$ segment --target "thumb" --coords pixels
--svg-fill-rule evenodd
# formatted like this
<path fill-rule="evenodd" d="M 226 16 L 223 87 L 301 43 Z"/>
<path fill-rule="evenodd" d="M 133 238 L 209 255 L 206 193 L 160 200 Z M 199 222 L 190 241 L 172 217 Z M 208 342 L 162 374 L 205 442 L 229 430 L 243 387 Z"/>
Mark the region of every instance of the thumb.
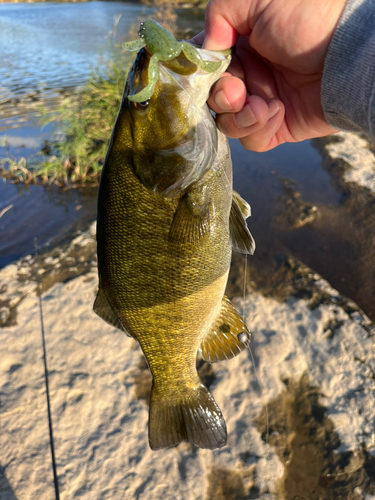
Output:
<path fill-rule="evenodd" d="M 252 1 L 234 0 L 228 5 L 228 0 L 211 0 L 207 6 L 205 16 L 205 30 L 206 36 L 203 48 L 209 50 L 222 50 L 231 48 L 235 45 L 239 35 L 249 35 L 251 31 L 249 24 L 249 16 L 248 11 Z M 246 3 L 248 8 L 246 10 Z"/>

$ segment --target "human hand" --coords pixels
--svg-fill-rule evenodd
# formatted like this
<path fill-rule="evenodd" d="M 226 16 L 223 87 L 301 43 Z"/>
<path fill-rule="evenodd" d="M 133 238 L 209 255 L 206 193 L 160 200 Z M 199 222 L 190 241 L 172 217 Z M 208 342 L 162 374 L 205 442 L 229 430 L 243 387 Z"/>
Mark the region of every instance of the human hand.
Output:
<path fill-rule="evenodd" d="M 269 150 L 285 142 L 295 142 L 336 132 L 325 120 L 320 95 L 324 61 L 332 35 L 347 0 L 231 0 L 211 0 L 207 7 L 204 48 L 211 50 L 227 49 L 235 45 L 236 49 L 229 69 L 213 87 L 207 103 L 217 115 L 217 125 L 228 137 L 238 138 L 245 148 L 260 152 Z M 204 33 L 194 39 L 202 43 Z"/>

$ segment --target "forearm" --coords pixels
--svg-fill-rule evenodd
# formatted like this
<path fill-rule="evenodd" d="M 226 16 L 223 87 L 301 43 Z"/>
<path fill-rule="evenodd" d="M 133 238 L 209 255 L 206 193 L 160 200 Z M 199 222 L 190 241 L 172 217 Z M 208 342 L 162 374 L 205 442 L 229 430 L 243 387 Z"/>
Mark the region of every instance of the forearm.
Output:
<path fill-rule="evenodd" d="M 363 131 L 375 140 L 375 6 L 373 0 L 348 0 L 329 47 L 325 62 L 322 83 L 321 97 L 326 120 L 332 126 L 337 129 L 356 131 Z"/>

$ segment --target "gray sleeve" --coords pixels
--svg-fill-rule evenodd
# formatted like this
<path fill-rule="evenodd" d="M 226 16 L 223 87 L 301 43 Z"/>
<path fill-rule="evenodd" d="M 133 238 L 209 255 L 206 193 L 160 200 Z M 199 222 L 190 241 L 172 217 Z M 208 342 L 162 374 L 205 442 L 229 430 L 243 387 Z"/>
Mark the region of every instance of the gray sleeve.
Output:
<path fill-rule="evenodd" d="M 375 0 L 348 0 L 330 44 L 326 58 L 324 68 L 321 93 L 322 104 L 326 119 L 330 125 L 337 129 L 353 131 L 364 131 L 371 139 L 375 140 Z"/>

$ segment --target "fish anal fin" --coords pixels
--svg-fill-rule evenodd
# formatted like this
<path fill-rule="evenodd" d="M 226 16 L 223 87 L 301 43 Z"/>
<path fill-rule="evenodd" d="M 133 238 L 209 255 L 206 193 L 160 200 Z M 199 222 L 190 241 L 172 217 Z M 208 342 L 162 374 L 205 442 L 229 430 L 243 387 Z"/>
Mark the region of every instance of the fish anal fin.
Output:
<path fill-rule="evenodd" d="M 246 224 L 245 215 L 250 213 L 250 208 L 247 204 L 248 210 L 244 204 L 247 203 L 237 194 L 233 196 L 230 214 L 230 231 L 233 250 L 246 254 L 253 254 L 255 250 L 255 242 Z M 243 203 L 237 201 L 239 197 Z"/>
<path fill-rule="evenodd" d="M 115 313 L 111 307 L 103 290 L 99 288 L 93 307 L 94 312 L 102 319 L 109 324 L 122 331 L 127 335 L 131 337 L 131 336 L 124 327 L 121 321 Z"/>
<path fill-rule="evenodd" d="M 149 443 L 152 450 L 158 450 L 177 445 L 182 441 L 186 441 L 200 448 L 213 450 L 226 446 L 227 435 L 225 421 L 212 395 L 200 381 L 195 386 L 191 387 L 176 388 L 171 395 L 166 396 L 166 392 L 153 383 L 151 395 L 149 415 Z"/>
<path fill-rule="evenodd" d="M 211 363 L 232 358 L 237 355 L 249 345 L 251 337 L 250 331 L 238 312 L 234 308 L 228 298 L 224 296 L 220 312 L 210 331 L 207 333 L 202 342 L 200 348 L 203 359 Z"/>
<path fill-rule="evenodd" d="M 198 204 L 192 196 L 188 193 L 182 197 L 176 210 L 169 232 L 169 241 L 178 244 L 194 243 L 209 233 L 210 229 L 210 215 L 209 204 L 202 200 Z"/>

